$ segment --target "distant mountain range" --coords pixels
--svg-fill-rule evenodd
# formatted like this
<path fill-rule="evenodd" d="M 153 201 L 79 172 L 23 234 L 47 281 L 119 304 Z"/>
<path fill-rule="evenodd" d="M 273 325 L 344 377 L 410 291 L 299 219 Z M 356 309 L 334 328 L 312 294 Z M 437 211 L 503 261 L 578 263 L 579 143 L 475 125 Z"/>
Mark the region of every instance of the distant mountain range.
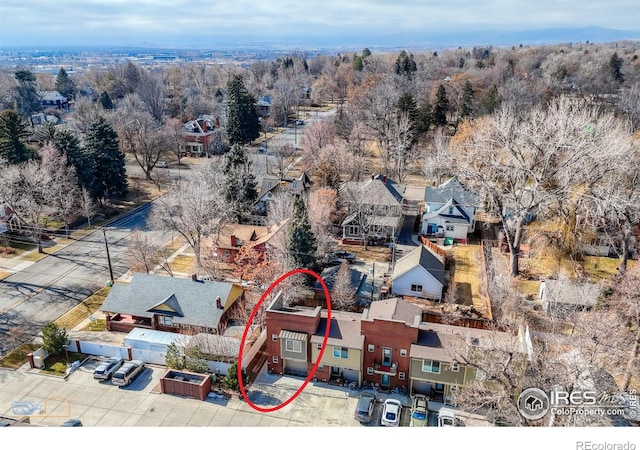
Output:
<path fill-rule="evenodd" d="M 49 50 L 66 48 L 77 51 L 90 48 L 94 50 L 101 48 L 173 49 L 224 50 L 272 50 L 280 49 L 284 51 L 301 50 L 313 51 L 321 49 L 325 51 L 333 50 L 344 51 L 351 50 L 358 51 L 365 47 L 378 50 L 392 50 L 401 48 L 415 50 L 435 50 L 460 46 L 464 47 L 483 46 L 536 45 L 587 42 L 609 42 L 625 40 L 640 40 L 640 30 L 618 30 L 593 26 L 580 28 L 559 28 L 513 31 L 489 30 L 469 31 L 433 32 L 416 30 L 393 32 L 374 32 L 370 31 L 336 32 L 330 34 L 280 35 L 276 36 L 247 34 L 191 37 L 183 35 L 175 38 L 169 37 L 155 39 L 151 37 L 143 41 L 127 43 L 122 41 L 106 45 L 94 44 L 84 45 L 61 45 L 47 44 L 39 46 L 0 46 L 2 50 Z"/>

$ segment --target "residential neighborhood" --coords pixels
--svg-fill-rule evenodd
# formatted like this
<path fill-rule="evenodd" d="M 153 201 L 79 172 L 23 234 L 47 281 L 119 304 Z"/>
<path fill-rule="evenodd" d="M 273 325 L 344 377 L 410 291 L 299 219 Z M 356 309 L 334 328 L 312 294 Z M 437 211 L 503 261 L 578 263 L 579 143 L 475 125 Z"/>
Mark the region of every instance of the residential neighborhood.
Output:
<path fill-rule="evenodd" d="M 640 224 L 640 46 L 637 39 L 564 43 L 386 48 L 275 52 L 267 57 L 191 52 L 110 53 L 27 56 L 0 65 L 0 426 L 25 427 L 414 427 L 436 434 L 452 426 L 467 429 L 513 427 L 590 429 L 639 427 L 640 349 L 640 266 L 637 262 Z"/>

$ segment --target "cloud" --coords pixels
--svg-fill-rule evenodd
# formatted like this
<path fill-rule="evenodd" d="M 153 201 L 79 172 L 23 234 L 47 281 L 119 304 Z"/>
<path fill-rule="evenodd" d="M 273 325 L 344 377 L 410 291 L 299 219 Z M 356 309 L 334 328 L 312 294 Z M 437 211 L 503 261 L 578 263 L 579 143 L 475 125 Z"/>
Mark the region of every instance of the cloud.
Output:
<path fill-rule="evenodd" d="M 230 37 L 272 37 L 334 36 L 339 33 L 354 35 L 361 33 L 369 35 L 414 32 L 448 32 L 478 30 L 511 30 L 595 26 L 632 30 L 640 30 L 640 14 L 636 0 L 611 0 L 607 2 L 591 0 L 537 0 L 451 0 L 447 2 L 431 0 L 257 0 L 193 0 L 188 2 L 165 0 L 56 0 L 3 0 L 0 4 L 0 45 L 50 43 L 83 44 L 141 40 L 158 41 L 210 39 Z"/>

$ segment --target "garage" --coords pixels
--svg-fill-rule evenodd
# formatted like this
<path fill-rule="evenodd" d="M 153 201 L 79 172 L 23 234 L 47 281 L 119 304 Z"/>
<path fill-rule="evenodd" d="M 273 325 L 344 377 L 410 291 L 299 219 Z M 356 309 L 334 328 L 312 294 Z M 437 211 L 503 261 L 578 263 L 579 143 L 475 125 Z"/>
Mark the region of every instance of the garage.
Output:
<path fill-rule="evenodd" d="M 422 394 L 431 397 L 432 391 L 432 385 L 430 382 L 417 380 L 412 380 L 412 393 L 417 394 Z"/>
<path fill-rule="evenodd" d="M 284 373 L 290 375 L 298 376 L 302 377 L 306 377 L 308 372 L 308 365 L 306 361 L 302 361 L 289 359 L 284 359 Z"/>
<path fill-rule="evenodd" d="M 360 379 L 359 378 L 359 371 L 351 369 L 343 369 L 342 373 L 342 377 L 344 378 L 347 383 L 354 382 L 359 383 Z"/>

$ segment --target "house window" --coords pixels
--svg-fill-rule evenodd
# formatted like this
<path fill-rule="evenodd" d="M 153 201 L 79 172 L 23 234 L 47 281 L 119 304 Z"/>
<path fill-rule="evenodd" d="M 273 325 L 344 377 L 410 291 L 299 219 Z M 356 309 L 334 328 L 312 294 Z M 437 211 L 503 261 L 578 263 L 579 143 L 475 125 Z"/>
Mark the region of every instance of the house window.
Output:
<path fill-rule="evenodd" d="M 459 364 L 457 362 L 453 362 L 451 365 L 450 370 L 453 372 L 459 372 Z"/>
<path fill-rule="evenodd" d="M 387 367 L 391 366 L 392 350 L 391 348 L 383 348 L 382 359 L 382 365 Z"/>
<path fill-rule="evenodd" d="M 294 179 L 292 182 L 292 188 L 296 188 L 296 182 Z"/>
<path fill-rule="evenodd" d="M 357 226 L 348 226 L 347 229 L 348 235 L 355 236 L 359 234 L 359 227 Z"/>
<path fill-rule="evenodd" d="M 423 286 L 422 285 L 418 285 L 412 284 L 411 287 L 411 291 L 414 292 L 422 292 L 423 288 Z"/>
<path fill-rule="evenodd" d="M 159 316 L 159 324 L 164 326 L 171 327 L 173 326 L 172 317 L 168 316 Z"/>
<path fill-rule="evenodd" d="M 277 341 L 278 339 L 278 335 L 276 334 L 272 334 L 272 341 Z"/>
<path fill-rule="evenodd" d="M 274 363 L 278 363 L 278 358 L 277 356 L 273 356 L 272 358 L 272 362 Z"/>
<path fill-rule="evenodd" d="M 271 181 L 267 181 L 267 188 L 271 188 L 272 185 Z"/>
<path fill-rule="evenodd" d="M 400 352 L 400 356 L 402 357 L 406 357 L 407 355 L 407 350 L 405 349 L 401 349 Z"/>
<path fill-rule="evenodd" d="M 318 366 L 318 371 L 323 371 L 324 369 L 324 364 L 323 366 L 322 364 Z"/>
<path fill-rule="evenodd" d="M 375 348 L 375 345 L 373 344 L 369 344 L 368 347 L 368 351 L 370 352 L 374 352 Z"/>
<path fill-rule="evenodd" d="M 348 349 L 344 347 L 335 347 L 334 345 L 333 350 L 333 356 L 334 358 L 338 358 L 347 359 L 348 357 Z"/>
<path fill-rule="evenodd" d="M 405 380 L 405 372 L 399 372 L 399 380 Z"/>
<path fill-rule="evenodd" d="M 446 227 L 446 231 L 448 231 L 453 232 L 455 229 L 456 228 L 452 225 L 447 225 Z"/>
<path fill-rule="evenodd" d="M 301 353 L 302 351 L 302 342 L 297 340 L 287 339 L 285 342 L 285 347 L 286 351 L 291 352 Z"/>
<path fill-rule="evenodd" d="M 322 349 L 322 345 L 323 344 L 319 343 L 317 345 L 317 350 L 321 350 Z"/>
<path fill-rule="evenodd" d="M 374 370 L 373 367 L 368 367 L 367 369 L 367 373 L 368 375 L 372 375 L 374 374 Z"/>
<path fill-rule="evenodd" d="M 423 360 L 423 364 L 422 369 L 423 372 L 431 373 L 435 373 L 436 374 L 440 373 L 440 362 L 436 361 L 428 360 Z"/>

